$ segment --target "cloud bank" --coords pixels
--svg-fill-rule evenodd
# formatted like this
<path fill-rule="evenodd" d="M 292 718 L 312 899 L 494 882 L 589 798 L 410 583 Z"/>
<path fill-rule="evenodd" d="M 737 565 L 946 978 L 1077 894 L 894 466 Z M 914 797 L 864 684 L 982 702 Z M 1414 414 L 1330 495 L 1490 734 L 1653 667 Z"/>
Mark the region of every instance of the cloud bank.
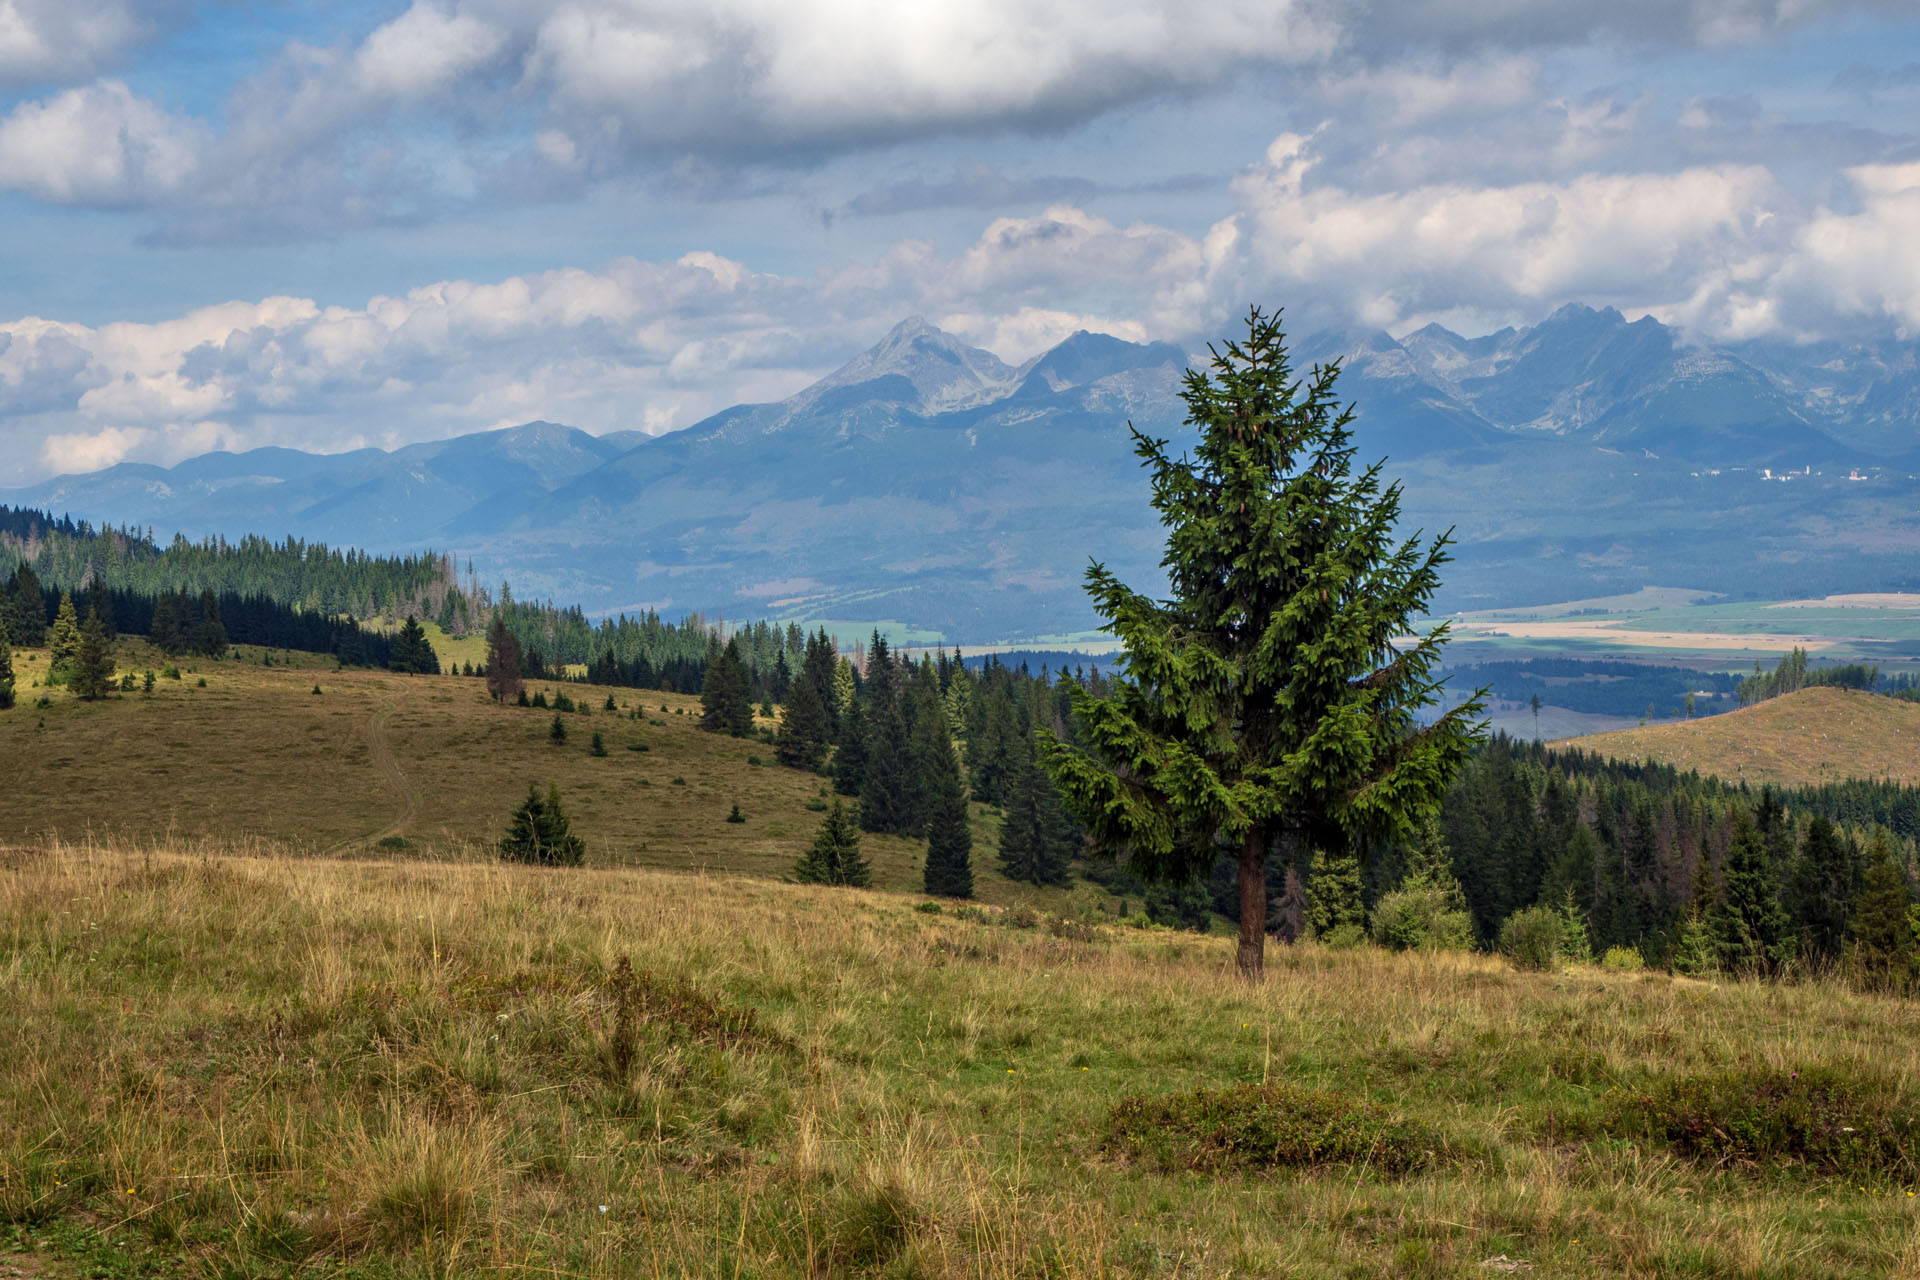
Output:
<path fill-rule="evenodd" d="M 1203 21 L 1176 0 L 1065 0 L 1041 6 L 1010 0 L 846 0 L 801 4 L 786 0 L 420 0 L 357 37 L 320 45 L 297 40 L 235 82 L 219 112 L 191 116 L 106 74 L 157 27 L 121 0 L 0 0 L 0 85 L 64 84 L 17 101 L 0 118 L 0 187 L 57 205 L 152 209 L 157 244 L 300 238 L 368 225 L 412 223 L 448 207 L 552 195 L 607 181 L 675 181 L 715 166 L 803 167 L 827 157 L 944 138 L 1056 133 L 1147 104 L 1259 82 L 1285 100 L 1313 99 L 1376 120 L 1379 100 L 1395 103 L 1384 123 L 1395 130 L 1465 111 L 1513 110 L 1540 98 L 1538 53 L 1588 44 L 1673 51 L 1763 40 L 1851 13 L 1900 12 L 1896 0 L 1237 0 L 1210 6 Z"/>
<path fill-rule="evenodd" d="M 348 309 L 285 296 L 197 309 L 163 322 L 90 327 L 29 318 L 0 326 L 0 432 L 17 481 L 136 457 L 164 461 L 209 449 L 274 443 L 334 449 L 444 435 L 545 417 L 600 431 L 676 429 L 735 401 L 779 398 L 825 372 L 904 315 L 917 313 L 1016 360 L 1084 327 L 1135 337 L 1204 338 L 1251 299 L 1282 300 L 1295 312 L 1402 331 L 1436 317 L 1469 328 L 1531 318 L 1571 298 L 1659 315 L 1708 338 L 1797 337 L 1864 324 L 1920 332 L 1920 163 L 1851 169 L 1844 208 L 1800 202 L 1762 167 L 1735 165 L 1493 186 L 1431 185 L 1382 196 L 1316 182 L 1313 140 L 1287 134 L 1234 187 L 1238 207 L 1199 237 L 1148 223 L 1119 225 L 1069 204 L 1028 217 L 993 219 L 965 251 L 943 256 L 923 241 L 901 240 L 866 262 L 810 275 L 769 274 L 712 253 L 521 275 L 489 283 L 450 279 Z"/>

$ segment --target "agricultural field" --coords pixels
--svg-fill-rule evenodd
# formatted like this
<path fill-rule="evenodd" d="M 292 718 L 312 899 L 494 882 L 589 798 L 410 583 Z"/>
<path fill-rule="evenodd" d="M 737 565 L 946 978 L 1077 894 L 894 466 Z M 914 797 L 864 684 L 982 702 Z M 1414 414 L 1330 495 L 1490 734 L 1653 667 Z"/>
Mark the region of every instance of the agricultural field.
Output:
<path fill-rule="evenodd" d="M 1920 1069 L 1920 1005 L 1818 985 L 1715 984 L 1593 969 L 1523 976 L 1489 957 L 1279 948 L 1260 988 L 1236 982 L 1227 939 L 1109 929 L 1018 911 L 920 910 L 914 897 L 632 869 L 325 859 L 43 842 L 8 849 L 0 878 L 0 1266 L 19 1276 L 832 1275 L 947 1276 L 1842 1276 L 1913 1274 L 1920 1261 L 1911 1081 Z M 1716 1106 L 1759 1108 L 1733 1138 L 1715 1138 Z M 1305 1132 L 1275 1117 L 1319 1115 Z"/>
<path fill-rule="evenodd" d="M 700 732 L 696 697 L 569 683 L 529 683 L 529 692 L 567 693 L 581 709 L 558 717 L 568 730 L 564 743 L 550 738 L 556 711 L 495 705 L 479 679 L 337 669 L 310 655 L 241 650 L 224 661 L 184 661 L 178 679 L 158 678 L 153 693 L 127 692 L 93 704 L 36 685 L 48 669 L 45 650 L 16 653 L 21 706 L 0 717 L 0 758 L 8 762 L 7 786 L 0 787 L 0 843 L 93 835 L 129 844 L 249 841 L 304 853 L 462 858 L 491 849 L 530 783 L 556 785 L 592 864 L 784 876 L 811 840 L 830 790 L 825 778 L 779 766 L 766 742 Z M 983 806 L 974 806 L 976 894 L 988 902 L 1052 902 L 1061 892 L 1006 882 L 993 869 L 998 818 Z M 869 834 L 861 844 L 879 888 L 919 888 L 924 842 Z M 122 671 L 165 670 L 167 659 L 130 638 L 118 650 Z M 591 755 L 593 734 L 602 734 L 605 757 Z M 737 804 L 745 822 L 726 821 Z"/>
<path fill-rule="evenodd" d="M 1468 612 L 1451 619 L 1456 642 L 1449 650 L 1449 662 L 1485 661 L 1536 654 L 1624 658 L 1700 665 L 1703 669 L 1740 670 L 1757 661 L 1770 668 L 1782 653 L 1801 646 L 1816 660 L 1880 662 L 1888 671 L 1911 670 L 1920 659 L 1920 594 L 1844 595 L 1814 600 L 1728 601 L 1703 592 L 1650 587 L 1635 594 L 1527 608 Z"/>

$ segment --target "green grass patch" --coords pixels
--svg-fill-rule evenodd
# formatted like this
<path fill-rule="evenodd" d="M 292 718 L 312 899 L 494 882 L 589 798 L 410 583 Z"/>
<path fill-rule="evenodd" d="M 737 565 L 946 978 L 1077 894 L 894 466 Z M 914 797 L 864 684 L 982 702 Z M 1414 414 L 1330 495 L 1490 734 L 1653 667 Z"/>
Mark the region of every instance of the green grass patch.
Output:
<path fill-rule="evenodd" d="M 1911 1180 L 1920 1174 L 1920 1115 L 1911 1096 L 1885 1075 L 1819 1065 L 1798 1071 L 1758 1067 L 1663 1079 L 1640 1091 L 1616 1091 L 1609 1097 L 1605 1125 L 1613 1136 L 1663 1142 L 1684 1159 L 1712 1164 L 1801 1165 L 1824 1174 Z"/>
<path fill-rule="evenodd" d="M 1459 1156 L 1444 1135 L 1424 1125 L 1398 1117 L 1377 1104 L 1337 1092 L 1270 1084 L 1169 1095 L 1126 1097 L 1111 1111 L 1105 1144 L 1107 1151 L 1141 1158 L 1165 1170 L 1221 1171 L 1226 1169 L 1313 1168 L 1334 1165 L 1360 1165 L 1388 1175 L 1404 1175 Z"/>

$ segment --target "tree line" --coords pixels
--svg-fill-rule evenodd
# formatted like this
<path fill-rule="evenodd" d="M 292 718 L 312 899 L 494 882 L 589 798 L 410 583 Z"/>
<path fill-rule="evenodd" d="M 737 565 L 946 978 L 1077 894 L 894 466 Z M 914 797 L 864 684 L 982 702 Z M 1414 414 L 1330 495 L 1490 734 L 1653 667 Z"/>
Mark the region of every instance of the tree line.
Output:
<path fill-rule="evenodd" d="M 1493 698 L 1525 704 L 1532 698 L 1580 713 L 1639 717 L 1652 708 L 1659 715 L 1709 715 L 1732 708 L 1740 677 L 1677 666 L 1566 658 L 1538 657 L 1518 661 L 1481 663 L 1447 668 L 1443 674 L 1469 689 L 1486 687 Z"/>
<path fill-rule="evenodd" d="M 1856 934 L 1877 930 L 1870 969 L 1886 976 L 1911 958 L 1920 934 L 1920 909 L 1912 908 L 1916 836 L 1920 836 L 1920 788 L 1860 780 L 1808 788 L 1753 790 L 1661 765 L 1628 763 L 1497 735 L 1463 764 L 1431 824 L 1413 838 L 1343 855 L 1296 849 L 1269 867 L 1275 932 L 1284 937 L 1362 937 L 1412 881 L 1441 885 L 1462 914 L 1464 944 L 1494 947 L 1508 921 L 1530 910 L 1556 911 L 1596 952 L 1627 947 L 1648 962 L 1681 970 L 1771 974 L 1827 971 L 1841 965 Z M 1150 913 L 1166 923 L 1199 923 L 1210 910 L 1234 918 L 1238 901 L 1231 855 L 1222 850 L 1208 879 L 1170 887 L 1148 886 L 1111 867 L 1098 875 L 1119 891 L 1145 895 Z M 1904 935 L 1885 924 L 1895 914 L 1907 929 Z"/>
<path fill-rule="evenodd" d="M 781 654 L 798 655 L 806 640 L 798 625 L 757 621 L 736 627 L 697 613 L 669 622 L 654 611 L 593 621 L 580 608 L 517 600 L 506 583 L 495 592 L 474 580 L 470 564 L 464 586 L 450 557 L 440 552 L 383 556 L 290 538 L 277 542 L 258 536 L 158 542 L 149 530 L 102 528 L 49 513 L 0 505 L 0 579 L 27 569 L 32 586 L 53 603 L 63 591 L 80 596 L 105 590 L 122 631 L 148 635 L 154 613 L 166 600 L 195 652 L 196 612 L 210 591 L 233 642 L 335 654 L 349 665 L 389 666 L 394 640 L 355 619 L 431 620 L 452 637 L 488 631 L 498 620 L 520 645 L 522 675 L 556 679 L 569 667 L 582 666 L 597 683 L 698 695 L 704 686 L 707 667 L 723 643 L 734 639 L 756 701 L 782 698 L 791 673 L 777 670 Z M 37 634 L 22 605 L 12 642 Z M 424 669 L 416 654 L 403 648 L 402 669 Z M 171 637 L 176 629 L 162 612 L 162 634 Z M 48 602 L 41 615 L 42 627 L 55 606 Z M 212 643 L 210 629 L 198 638 Z"/>
<path fill-rule="evenodd" d="M 265 599 L 321 616 L 402 616 L 410 611 L 424 618 L 439 618 L 449 598 L 460 597 L 456 611 L 469 610 L 448 557 L 431 551 L 413 555 L 381 556 L 290 538 L 278 542 L 252 535 L 233 541 L 217 537 L 196 542 L 178 535 L 162 546 L 148 530 L 102 528 L 43 512 L 0 505 L 0 576 L 23 564 L 32 567 L 40 580 L 56 591 L 80 591 L 96 584 L 152 600 L 168 594 L 198 596 L 209 589 L 219 596 Z"/>
<path fill-rule="evenodd" d="M 351 615 L 338 617 L 306 612 L 265 596 L 207 589 L 194 593 L 165 591 L 154 597 L 129 588 L 108 587 L 98 582 L 71 591 L 43 582 L 31 565 L 18 564 L 0 587 L 0 625 L 15 646 L 36 647 L 46 643 L 49 629 L 67 600 L 81 617 L 98 611 L 110 636 L 122 634 L 145 635 L 168 655 L 222 656 L 235 644 L 329 654 L 348 666 L 390 666 L 395 650 L 395 637 L 360 625 Z"/>
<path fill-rule="evenodd" d="M 1834 687 L 1868 691 L 1883 691 L 1882 674 L 1877 664 L 1851 663 L 1810 668 L 1807 650 L 1797 646 L 1782 656 L 1772 671 L 1765 671 L 1756 659 L 1751 676 L 1740 679 L 1737 692 L 1741 706 L 1750 705 L 1811 687 Z M 1890 692 L 1902 692 L 1912 688 L 1912 677 L 1906 676 L 1883 690 Z"/>

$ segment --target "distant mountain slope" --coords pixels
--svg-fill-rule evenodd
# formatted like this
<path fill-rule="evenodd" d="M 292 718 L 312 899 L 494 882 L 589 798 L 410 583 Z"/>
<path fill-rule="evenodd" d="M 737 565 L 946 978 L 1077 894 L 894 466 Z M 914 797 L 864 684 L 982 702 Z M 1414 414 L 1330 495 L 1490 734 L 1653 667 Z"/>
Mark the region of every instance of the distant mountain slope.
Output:
<path fill-rule="evenodd" d="M 319 455 L 280 448 L 203 455 L 167 469 L 131 463 L 13 491 L 7 501 L 80 515 L 99 523 L 151 526 L 164 534 L 297 536 L 372 550 L 405 550 L 430 543 L 439 529 L 470 509 L 531 490 L 542 491 L 621 455 L 623 442 L 538 420 L 514 428 L 413 445 L 391 452 L 374 449 Z"/>
<path fill-rule="evenodd" d="M 1853 778 L 1888 779 L 1906 785 L 1920 785 L 1920 704 L 1852 690 L 1816 686 L 1707 719 L 1622 730 L 1560 741 L 1551 745 L 1577 748 L 1624 761 L 1650 761 L 1750 785 L 1811 786 Z"/>
<path fill-rule="evenodd" d="M 1092 557 L 1152 591 L 1163 541 L 1126 428 L 1184 441 L 1180 378 L 1192 357 L 1177 346 L 1079 332 L 1017 367 L 914 318 L 812 385 L 778 403 L 737 405 L 665 437 L 622 431 L 598 438 L 548 422 L 405 447 L 319 456 L 281 449 L 204 456 L 169 469 L 128 464 L 0 495 L 0 500 L 192 535 L 286 534 L 383 551 L 441 548 L 522 592 L 607 610 L 648 606 L 852 621 L 899 619 L 979 642 L 1083 630 L 1094 621 L 1078 584 Z M 1440 605 L 1467 607 L 1629 592 L 1654 581 L 1776 596 L 1920 585 L 1911 551 L 1920 541 L 1919 431 L 1907 410 L 1920 402 L 1911 347 L 1698 349 L 1656 321 L 1574 306 L 1534 326 L 1467 339 L 1434 324 L 1399 339 L 1378 331 L 1326 331 L 1295 339 L 1296 369 L 1339 360 L 1341 398 L 1357 406 L 1355 454 L 1403 482 L 1407 526 L 1457 535 Z M 1797 472 L 1789 484 L 1761 484 L 1760 467 Z"/>
<path fill-rule="evenodd" d="M 1809 401 L 1809 389 L 1734 353 L 1682 346 L 1675 331 L 1646 316 L 1629 324 L 1617 310 L 1567 305 L 1536 326 L 1469 341 L 1434 324 L 1407 336 L 1403 344 L 1419 375 L 1452 394 L 1487 421 L 1508 430 L 1543 432 L 1710 465 L 1853 465 L 1875 451 L 1834 438 L 1827 415 Z M 1895 458 L 1920 445 L 1920 425 L 1910 419 L 1905 443 L 1889 436 L 1880 454 Z"/>

